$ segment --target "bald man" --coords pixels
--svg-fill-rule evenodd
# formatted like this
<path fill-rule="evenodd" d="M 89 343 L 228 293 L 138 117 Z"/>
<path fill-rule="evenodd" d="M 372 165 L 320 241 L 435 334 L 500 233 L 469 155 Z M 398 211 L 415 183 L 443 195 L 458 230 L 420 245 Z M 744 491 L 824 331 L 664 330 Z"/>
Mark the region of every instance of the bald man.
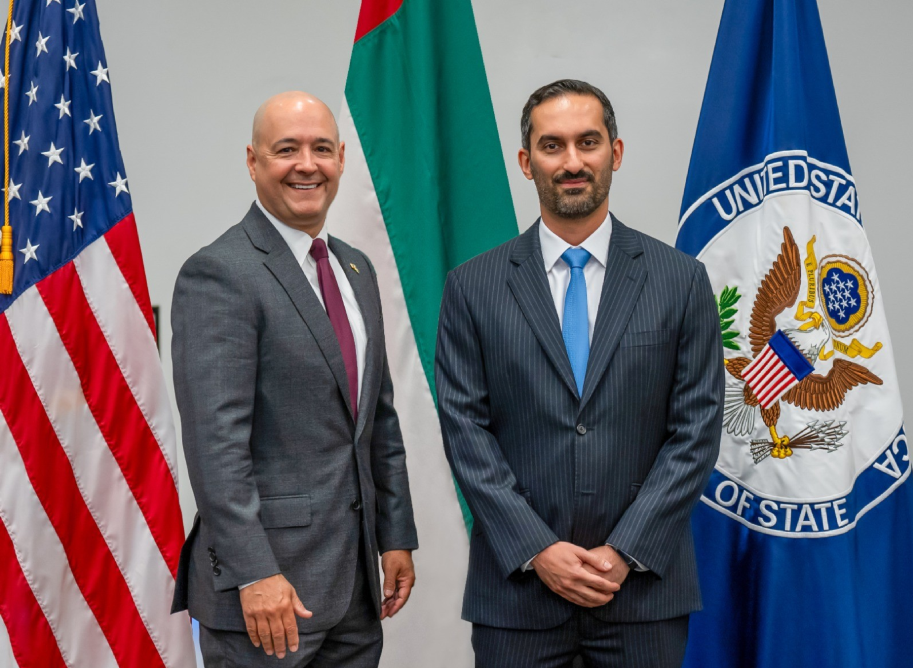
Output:
<path fill-rule="evenodd" d="M 241 222 L 187 260 L 178 276 L 172 308 L 174 378 L 188 472 L 199 511 L 181 554 L 173 611 L 186 610 L 200 623 L 200 643 L 206 667 L 274 665 L 277 656 L 285 666 L 339 668 L 377 667 L 382 645 L 381 619 L 395 615 L 407 601 L 415 579 L 411 554 L 417 545 L 402 439 L 387 362 L 380 300 L 373 266 L 363 253 L 327 234 L 326 217 L 345 167 L 345 150 L 332 114 L 323 102 L 306 93 L 290 92 L 269 99 L 256 113 L 246 162 L 258 196 Z M 383 571 L 383 585 L 376 566 L 379 554 Z"/>

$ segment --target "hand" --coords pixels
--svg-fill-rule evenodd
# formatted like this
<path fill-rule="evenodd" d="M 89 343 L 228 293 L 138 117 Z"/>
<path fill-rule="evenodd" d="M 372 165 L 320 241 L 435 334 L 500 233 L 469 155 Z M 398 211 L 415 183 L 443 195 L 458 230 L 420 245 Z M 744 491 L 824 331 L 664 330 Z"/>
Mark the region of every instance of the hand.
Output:
<path fill-rule="evenodd" d="M 603 558 L 583 548 L 567 542 L 558 542 L 541 551 L 532 561 L 532 565 L 542 581 L 554 592 L 575 604 L 589 608 L 597 607 L 610 602 L 620 585 L 606 578 L 605 574 L 611 571 L 613 566 Z"/>
<path fill-rule="evenodd" d="M 395 615 L 406 603 L 410 595 L 415 582 L 415 573 L 410 550 L 391 550 L 383 554 L 381 558 L 381 564 L 384 575 L 383 593 L 384 597 L 381 606 L 381 620 Z"/>
<path fill-rule="evenodd" d="M 262 580 L 240 590 L 241 604 L 248 634 L 255 647 L 262 646 L 267 655 L 275 653 L 280 660 L 285 657 L 287 647 L 292 652 L 296 652 L 300 643 L 295 616 L 306 618 L 312 617 L 313 613 L 307 610 L 296 594 L 295 589 L 280 573 Z"/>
<path fill-rule="evenodd" d="M 600 559 L 606 561 L 612 566 L 608 572 L 602 573 L 593 568 L 588 564 L 584 566 L 587 571 L 600 576 L 611 582 L 615 583 L 620 587 L 626 579 L 631 569 L 624 558 L 612 547 L 608 545 L 602 545 L 588 551 Z"/>

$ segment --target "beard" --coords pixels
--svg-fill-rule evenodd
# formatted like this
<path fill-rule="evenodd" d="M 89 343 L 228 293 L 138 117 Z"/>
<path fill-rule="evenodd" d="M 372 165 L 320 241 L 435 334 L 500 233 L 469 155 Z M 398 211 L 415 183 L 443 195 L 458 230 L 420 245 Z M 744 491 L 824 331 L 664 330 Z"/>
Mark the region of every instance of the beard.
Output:
<path fill-rule="evenodd" d="M 573 174 L 566 171 L 554 176 L 546 175 L 531 163 L 530 167 L 541 204 L 545 209 L 559 217 L 567 219 L 578 219 L 587 217 L 599 208 L 609 195 L 612 178 L 611 164 L 596 175 L 585 169 Z M 588 185 L 581 188 L 565 189 L 559 185 L 568 180 L 584 179 L 588 180 Z"/>

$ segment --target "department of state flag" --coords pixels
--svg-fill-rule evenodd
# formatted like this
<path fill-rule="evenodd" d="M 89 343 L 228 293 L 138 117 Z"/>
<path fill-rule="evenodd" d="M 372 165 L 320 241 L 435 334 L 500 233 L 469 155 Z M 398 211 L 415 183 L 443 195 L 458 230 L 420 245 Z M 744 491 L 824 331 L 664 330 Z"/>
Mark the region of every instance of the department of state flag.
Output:
<path fill-rule="evenodd" d="M 720 458 L 693 518 L 705 610 L 692 616 L 686 666 L 706 668 L 908 667 L 907 630 L 913 609 L 913 494 L 898 382 L 877 274 L 863 226 L 859 194 L 847 155 L 819 16 L 814 0 L 726 0 L 684 193 L 677 246 L 702 260 L 717 294 L 726 370 L 725 418 Z"/>
<path fill-rule="evenodd" d="M 176 446 L 170 406 L 155 344 L 155 331 L 126 173 L 119 149 L 111 96 L 111 76 L 102 44 L 94 0 L 15 0 L 10 28 L 8 87 L 10 144 L 9 180 L 6 187 L 16 260 L 12 295 L 0 296 L 0 653 L 0 663 L 22 667 L 182 667 L 195 665 L 188 616 L 169 614 L 183 530 L 176 483 Z"/>

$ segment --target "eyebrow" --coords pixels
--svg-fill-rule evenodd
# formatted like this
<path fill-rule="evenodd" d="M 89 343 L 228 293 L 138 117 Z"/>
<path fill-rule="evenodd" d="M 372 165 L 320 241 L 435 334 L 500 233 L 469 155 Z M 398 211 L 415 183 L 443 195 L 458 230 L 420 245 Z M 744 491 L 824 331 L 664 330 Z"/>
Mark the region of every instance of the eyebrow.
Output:
<path fill-rule="evenodd" d="M 286 137 L 273 142 L 272 146 L 277 146 L 281 144 L 296 144 L 299 142 L 295 139 L 290 137 Z"/>
<path fill-rule="evenodd" d="M 596 129 L 589 129 L 579 134 L 577 138 L 602 137 L 603 133 Z M 554 141 L 561 141 L 565 138 L 555 135 L 542 135 L 536 144 L 541 144 L 545 142 Z"/>
<path fill-rule="evenodd" d="M 280 139 L 273 143 L 273 146 L 277 146 L 283 144 L 298 144 L 300 143 L 298 139 L 291 137 L 287 137 Z M 313 143 L 328 144 L 335 145 L 335 140 L 328 138 L 323 137 L 319 137 L 312 141 Z"/>

